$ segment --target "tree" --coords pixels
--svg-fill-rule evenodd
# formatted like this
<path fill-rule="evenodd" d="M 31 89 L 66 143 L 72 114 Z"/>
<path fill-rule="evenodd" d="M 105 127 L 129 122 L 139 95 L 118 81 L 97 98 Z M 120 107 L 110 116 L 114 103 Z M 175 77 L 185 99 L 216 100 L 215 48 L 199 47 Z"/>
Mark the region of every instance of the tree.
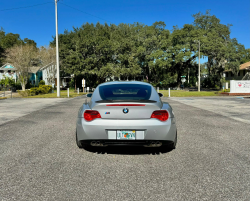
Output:
<path fill-rule="evenodd" d="M 194 22 L 191 24 L 185 24 L 182 28 L 174 27 L 171 32 L 165 28 L 165 23 L 161 21 L 154 23 L 150 26 L 139 23 L 129 24 L 122 23 L 118 25 L 112 24 L 92 24 L 86 23 L 70 32 L 65 30 L 64 34 L 59 34 L 59 40 L 61 68 L 64 72 L 75 76 L 75 88 L 76 86 L 76 80 L 83 76 L 88 79 L 96 78 L 96 83 L 102 83 L 108 77 L 118 77 L 124 79 L 133 79 L 138 75 L 142 75 L 155 85 L 162 83 L 172 85 L 181 85 L 181 75 L 187 75 L 189 70 L 192 77 L 192 83 L 196 82 L 198 71 L 198 65 L 196 61 L 198 54 L 198 45 L 197 41 L 199 40 L 201 45 L 201 57 L 208 57 L 207 70 L 209 77 L 214 85 L 219 83 L 222 76 L 222 72 L 226 69 L 232 69 L 236 73 L 240 63 L 249 60 L 249 50 L 245 50 L 244 46 L 238 44 L 237 40 L 230 38 L 230 25 L 221 24 L 218 18 L 208 11 L 204 14 L 200 12 L 194 15 Z M 55 37 L 51 44 L 55 46 Z"/>
<path fill-rule="evenodd" d="M 198 39 L 201 43 L 201 51 L 202 55 L 209 57 L 208 58 L 207 66 L 209 77 L 212 81 L 214 85 L 219 83 L 226 65 L 229 65 L 228 54 L 229 56 L 229 51 L 228 47 L 230 46 L 230 28 L 231 24 L 227 25 L 221 24 L 219 19 L 215 16 L 210 14 L 208 9 L 204 15 L 200 12 L 194 15 L 193 14 L 194 19 L 194 23 L 195 29 L 199 32 Z M 236 63 L 231 62 L 231 67 L 235 68 L 239 68 Z M 231 55 L 236 53 L 231 51 Z"/>
<path fill-rule="evenodd" d="M 250 61 L 250 48 L 246 49 L 245 50 L 241 52 L 241 59 L 240 63 L 242 64 Z"/>
<path fill-rule="evenodd" d="M 0 29 L 0 66 L 4 64 L 3 63 L 5 59 L 5 50 L 12 47 L 16 45 L 20 46 L 21 45 L 26 45 L 24 44 L 33 45 L 36 49 L 36 45 L 35 41 L 31 40 L 27 38 L 26 38 L 23 40 L 21 39 L 19 34 L 7 33 L 7 35 L 2 27 Z"/>
<path fill-rule="evenodd" d="M 4 58 L 4 48 L 3 48 L 1 43 L 3 42 L 1 42 L 5 36 L 5 33 L 3 28 L 1 26 L 0 33 L 0 66 L 4 65 L 3 64 Z"/>
<path fill-rule="evenodd" d="M 233 73 L 236 74 L 239 72 L 239 67 L 241 63 L 242 57 L 242 55 L 246 52 L 244 46 L 238 43 L 237 39 L 235 38 L 231 39 L 230 38 L 228 45 L 227 44 L 226 58 L 225 69 L 230 70 L 232 70 Z"/>
<path fill-rule="evenodd" d="M 6 62 L 12 63 L 15 68 L 16 68 L 16 72 L 19 80 L 20 80 L 22 86 L 22 90 L 25 91 L 25 85 L 26 85 L 29 78 L 29 68 L 36 64 L 37 58 L 37 52 L 36 48 L 32 45 L 25 45 L 17 46 L 17 45 L 8 49 L 7 49 L 5 54 L 6 56 Z"/>
<path fill-rule="evenodd" d="M 43 67 L 48 65 L 48 67 L 44 69 L 46 72 L 48 84 L 52 85 L 52 83 L 54 83 L 56 75 L 57 69 L 55 63 L 56 65 L 56 48 L 52 46 L 41 46 L 38 51 L 38 57 L 37 57 L 39 61 L 39 65 Z"/>
<path fill-rule="evenodd" d="M 37 43 L 33 40 L 31 40 L 27 38 L 23 38 L 25 39 L 23 40 L 25 44 L 29 45 L 33 45 L 36 49 Z"/>
<path fill-rule="evenodd" d="M 54 62 L 56 61 L 56 49 L 55 47 L 47 46 L 41 46 L 38 51 L 38 57 L 41 64 L 40 65 L 44 66 Z M 32 46 L 32 45 L 33 44 L 29 45 Z"/>
<path fill-rule="evenodd" d="M 21 39 L 19 34 L 7 33 L 9 34 L 5 34 L 4 38 L 3 36 L 0 42 L 0 46 L 5 49 L 7 49 L 14 46 L 15 45 L 23 45 L 24 43 Z"/>

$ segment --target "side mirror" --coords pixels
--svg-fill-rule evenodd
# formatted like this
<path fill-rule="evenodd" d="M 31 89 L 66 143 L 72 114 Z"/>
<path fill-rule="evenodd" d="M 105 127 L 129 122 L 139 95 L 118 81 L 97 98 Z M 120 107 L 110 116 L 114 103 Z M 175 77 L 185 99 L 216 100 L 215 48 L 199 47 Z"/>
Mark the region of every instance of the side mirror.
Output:
<path fill-rule="evenodd" d="M 161 97 L 165 96 L 161 93 L 159 93 L 157 94 Z"/>
<path fill-rule="evenodd" d="M 89 94 L 87 94 L 86 97 L 90 97 L 88 98 L 92 97 L 92 94 L 91 93 Z"/>

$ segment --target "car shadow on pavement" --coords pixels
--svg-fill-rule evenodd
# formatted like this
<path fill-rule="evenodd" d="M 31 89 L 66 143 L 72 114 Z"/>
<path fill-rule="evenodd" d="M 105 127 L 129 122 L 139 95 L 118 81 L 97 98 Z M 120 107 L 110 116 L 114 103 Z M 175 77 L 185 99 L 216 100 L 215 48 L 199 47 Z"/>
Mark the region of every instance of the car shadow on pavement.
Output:
<path fill-rule="evenodd" d="M 128 146 L 111 146 L 109 147 L 87 147 L 83 149 L 85 150 L 93 153 L 102 154 L 106 154 L 125 155 L 158 155 L 167 153 L 172 151 L 173 150 L 163 147 L 165 148 L 158 147 L 160 148 L 148 148 L 144 147 Z"/>

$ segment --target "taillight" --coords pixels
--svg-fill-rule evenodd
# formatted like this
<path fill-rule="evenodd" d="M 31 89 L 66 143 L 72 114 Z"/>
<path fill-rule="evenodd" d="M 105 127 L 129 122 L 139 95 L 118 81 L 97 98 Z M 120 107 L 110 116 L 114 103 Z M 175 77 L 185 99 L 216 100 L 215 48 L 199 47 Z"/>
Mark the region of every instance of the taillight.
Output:
<path fill-rule="evenodd" d="M 101 116 L 99 112 L 98 111 L 90 110 L 85 110 L 84 115 L 83 115 L 85 120 L 87 121 L 91 121 L 97 118 L 101 118 Z"/>
<path fill-rule="evenodd" d="M 165 110 L 159 110 L 155 111 L 152 113 L 151 118 L 156 118 L 160 120 L 161 121 L 167 121 L 167 120 L 169 117 L 169 113 Z"/>

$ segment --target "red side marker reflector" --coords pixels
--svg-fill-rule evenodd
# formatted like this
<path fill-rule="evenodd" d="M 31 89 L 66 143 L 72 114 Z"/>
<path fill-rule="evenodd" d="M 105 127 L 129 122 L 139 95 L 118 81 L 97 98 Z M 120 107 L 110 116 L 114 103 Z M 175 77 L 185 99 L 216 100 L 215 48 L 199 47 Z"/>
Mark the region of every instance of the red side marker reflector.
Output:
<path fill-rule="evenodd" d="M 109 105 L 105 105 L 108 106 L 146 106 L 143 104 L 107 104 Z"/>

